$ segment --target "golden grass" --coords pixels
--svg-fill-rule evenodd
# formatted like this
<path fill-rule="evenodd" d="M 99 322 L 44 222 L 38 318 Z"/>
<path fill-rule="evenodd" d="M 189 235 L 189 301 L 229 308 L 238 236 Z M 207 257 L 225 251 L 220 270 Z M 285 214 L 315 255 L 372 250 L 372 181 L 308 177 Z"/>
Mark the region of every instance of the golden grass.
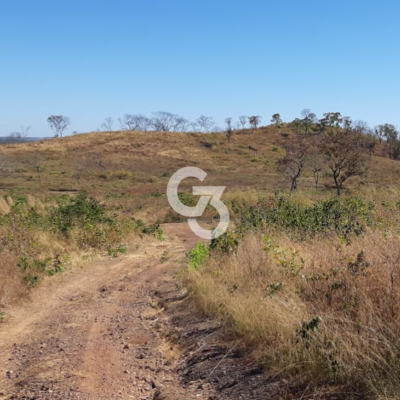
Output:
<path fill-rule="evenodd" d="M 307 242 L 295 243 L 283 235 L 277 236 L 275 244 L 266 246 L 259 234 L 251 234 L 244 239 L 235 256 L 213 256 L 201 270 L 192 270 L 186 274 L 186 282 L 193 291 L 196 302 L 207 313 L 229 318 L 233 327 L 254 350 L 255 355 L 266 363 L 273 374 L 289 376 L 301 382 L 333 382 L 363 385 L 366 391 L 382 398 L 397 399 L 400 391 L 400 241 L 398 237 L 385 238 L 380 232 L 373 231 L 345 246 L 333 237 Z M 292 274 L 290 266 L 295 269 L 302 266 L 302 258 L 305 266 L 297 275 Z M 315 329 L 305 324 L 313 322 L 318 325 Z"/>
<path fill-rule="evenodd" d="M 227 191 L 253 190 L 273 192 L 278 189 L 289 188 L 289 182 L 276 171 L 275 161 L 283 155 L 283 146 L 287 139 L 281 133 L 294 134 L 288 127 L 269 126 L 258 130 L 252 134 L 248 131 L 240 131 L 235 134 L 229 146 L 224 134 L 173 133 L 159 132 L 106 132 L 90 133 L 33 143 L 13 144 L 1 146 L 1 152 L 7 159 L 11 160 L 17 171 L 15 175 L 4 180 L 4 193 L 26 194 L 30 193 L 44 197 L 57 194 L 61 191 L 69 191 L 85 190 L 92 195 L 103 196 L 109 193 L 127 193 L 133 196 L 154 193 L 158 189 L 161 193 L 165 192 L 170 175 L 182 167 L 190 165 L 201 167 L 208 173 L 207 184 L 227 186 Z M 371 184 L 375 187 L 399 186 L 397 176 L 400 169 L 395 161 L 376 156 L 371 160 L 371 168 L 367 178 L 351 178 L 344 186 L 357 191 Z M 299 189 L 313 189 L 313 180 L 310 172 L 305 172 L 299 183 Z M 40 185 L 36 170 L 28 163 L 35 157 L 42 158 L 42 184 Z M 330 177 L 322 177 L 320 185 L 321 191 L 330 191 L 333 184 Z M 211 149 L 200 146 L 203 140 L 214 145 Z M 256 156 L 248 149 L 249 144 L 258 149 Z M 188 182 L 183 182 L 182 190 L 190 190 L 191 186 Z M 380 155 L 380 148 L 375 152 Z M 80 181 L 77 177 L 82 172 Z"/>
<path fill-rule="evenodd" d="M 17 257 L 9 252 L 2 252 L 0 262 L 0 315 L 1 313 L 1 308 L 2 308 L 18 301 L 24 298 L 27 293 L 26 285 L 23 284 L 20 273 L 17 267 Z"/>

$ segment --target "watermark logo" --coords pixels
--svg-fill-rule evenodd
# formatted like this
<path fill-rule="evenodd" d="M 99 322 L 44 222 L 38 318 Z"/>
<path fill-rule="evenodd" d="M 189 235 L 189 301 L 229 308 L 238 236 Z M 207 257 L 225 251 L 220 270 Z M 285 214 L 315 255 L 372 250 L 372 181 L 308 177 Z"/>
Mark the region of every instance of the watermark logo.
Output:
<path fill-rule="evenodd" d="M 196 167 L 184 167 L 172 175 L 167 186 L 167 195 L 169 203 L 176 212 L 184 216 L 189 217 L 188 222 L 191 229 L 196 235 L 204 239 L 210 240 L 220 236 L 228 229 L 230 218 L 229 211 L 220 198 L 226 186 L 193 186 L 193 195 L 201 195 L 200 199 L 195 207 L 185 206 L 180 200 L 178 196 L 178 187 L 182 180 L 186 178 L 193 177 L 203 181 L 208 174 L 201 169 Z M 218 212 L 220 217 L 219 225 L 216 228 L 209 230 L 202 228 L 194 217 L 198 217 L 202 216 L 209 202 Z"/>

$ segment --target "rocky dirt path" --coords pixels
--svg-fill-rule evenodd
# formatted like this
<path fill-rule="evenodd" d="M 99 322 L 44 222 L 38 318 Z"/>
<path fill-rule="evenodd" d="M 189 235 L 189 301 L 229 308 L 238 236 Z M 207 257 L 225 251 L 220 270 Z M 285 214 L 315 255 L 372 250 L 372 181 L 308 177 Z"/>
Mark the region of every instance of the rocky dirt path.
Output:
<path fill-rule="evenodd" d="M 293 399 L 302 397 L 296 391 L 292 391 L 286 381 L 273 379 L 249 357 L 238 338 L 228 332 L 216 321 L 208 319 L 196 311 L 182 288 L 177 285 L 176 274 L 187 251 L 195 246 L 198 239 L 185 224 L 164 224 L 163 229 L 167 238 L 164 242 L 144 241 L 138 251 L 123 258 L 105 260 L 49 278 L 33 295 L 30 303 L 14 311 L 8 321 L 0 325 L 0 400 L 21 399 L 59 400 L 63 399 L 88 400 L 134 399 L 139 400 L 190 400 L 194 399 L 229 400 Z"/>
<path fill-rule="evenodd" d="M 159 398 L 186 399 L 199 398 L 197 391 L 182 387 L 174 367 L 181 355 L 176 347 L 172 346 L 155 329 L 160 310 L 152 297 L 164 274 L 174 269 L 187 250 L 194 246 L 197 239 L 185 225 L 166 224 L 163 228 L 168 239 L 164 242 L 143 244 L 139 251 L 120 260 L 105 260 L 79 270 L 75 270 L 48 280 L 34 295 L 31 303 L 16 311 L 7 322 L 0 327 L 0 399 L 155 399 Z"/>

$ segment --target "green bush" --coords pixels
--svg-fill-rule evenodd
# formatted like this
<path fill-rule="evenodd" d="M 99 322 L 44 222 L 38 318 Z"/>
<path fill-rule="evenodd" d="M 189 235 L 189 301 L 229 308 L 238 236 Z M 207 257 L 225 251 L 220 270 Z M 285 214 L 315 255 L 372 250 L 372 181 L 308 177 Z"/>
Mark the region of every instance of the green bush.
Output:
<path fill-rule="evenodd" d="M 197 269 L 208 259 L 210 252 L 208 246 L 203 243 L 199 242 L 196 245 L 196 247 L 188 252 L 187 255 L 189 262 L 189 266 L 192 268 Z"/>
<path fill-rule="evenodd" d="M 317 202 L 311 206 L 306 206 L 299 204 L 284 196 L 278 194 L 272 202 L 267 202 L 261 198 L 254 206 L 244 202 L 233 204 L 233 212 L 243 230 L 264 228 L 269 225 L 282 228 L 286 231 L 308 235 L 318 233 L 322 233 L 335 232 L 337 235 L 347 239 L 352 235 L 360 235 L 365 231 L 365 227 L 373 224 L 373 215 L 374 205 L 357 198 L 337 198 Z"/>
<path fill-rule="evenodd" d="M 113 219 L 106 216 L 106 207 L 93 197 L 89 197 L 89 199 L 85 193 L 81 193 L 74 197 L 63 197 L 58 200 L 57 206 L 51 208 L 50 211 L 49 216 L 55 229 L 65 235 L 67 235 L 74 226 L 90 230 L 95 224 L 104 223 L 110 224 L 114 223 Z"/>
<path fill-rule="evenodd" d="M 197 200 L 193 194 L 189 193 L 179 192 L 178 195 L 180 202 L 186 206 L 194 206 L 197 202 Z"/>

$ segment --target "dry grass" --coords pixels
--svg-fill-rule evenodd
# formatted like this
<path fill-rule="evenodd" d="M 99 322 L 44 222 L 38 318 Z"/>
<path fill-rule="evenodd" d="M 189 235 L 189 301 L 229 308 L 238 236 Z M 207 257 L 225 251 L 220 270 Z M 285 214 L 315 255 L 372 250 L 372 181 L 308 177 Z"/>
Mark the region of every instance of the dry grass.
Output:
<path fill-rule="evenodd" d="M 198 304 L 208 313 L 230 318 L 232 325 L 254 349 L 256 356 L 265 362 L 274 374 L 290 376 L 300 382 L 309 381 L 316 383 L 337 382 L 364 386 L 366 393 L 372 393 L 382 398 L 397 399 L 400 391 L 400 255 L 398 238 L 384 238 L 380 232 L 369 232 L 365 237 L 356 239 L 351 245 L 344 245 L 334 238 L 316 240 L 312 242 L 295 243 L 284 236 L 278 237 L 273 245 L 263 242 L 260 235 L 251 234 L 240 244 L 237 255 L 213 257 L 199 270 L 192 270 L 186 277 Z"/>
<path fill-rule="evenodd" d="M 24 298 L 27 293 L 27 287 L 23 284 L 20 273 L 17 267 L 17 257 L 8 252 L 1 252 L 0 269 L 0 315 L 1 313 L 1 308 L 7 306 L 20 300 Z"/>
<path fill-rule="evenodd" d="M 170 175 L 182 167 L 190 165 L 202 167 L 208 174 L 207 181 L 209 185 L 222 185 L 227 187 L 227 191 L 252 190 L 273 192 L 277 189 L 289 188 L 289 183 L 276 170 L 275 162 L 283 153 L 283 144 L 288 140 L 282 133 L 294 134 L 288 127 L 269 126 L 258 130 L 252 134 L 248 131 L 238 131 L 229 146 L 224 134 L 209 134 L 150 132 L 105 132 L 91 133 L 33 143 L 3 145 L 0 152 L 13 163 L 17 170 L 15 175 L 4 180 L 3 187 L 6 193 L 43 195 L 41 199 L 67 191 L 85 190 L 90 194 L 100 196 L 125 193 L 134 196 L 154 193 L 158 190 L 164 194 Z M 352 178 L 344 186 L 357 190 L 371 184 L 375 187 L 398 186 L 398 163 L 389 159 L 375 156 L 372 161 L 370 173 L 366 179 Z M 37 174 L 29 163 L 35 157 L 40 157 L 42 161 L 42 184 L 40 185 Z M 311 173 L 307 171 L 300 181 L 300 188 L 313 189 L 313 183 Z M 320 186 L 322 190 L 331 190 L 332 184 L 330 177 L 323 177 Z M 190 190 L 191 186 L 190 181 L 182 183 L 183 190 Z M 212 148 L 205 148 L 200 145 L 204 141 L 213 144 Z M 256 156 L 248 149 L 249 144 L 258 149 Z M 82 172 L 80 181 L 77 175 Z"/>

